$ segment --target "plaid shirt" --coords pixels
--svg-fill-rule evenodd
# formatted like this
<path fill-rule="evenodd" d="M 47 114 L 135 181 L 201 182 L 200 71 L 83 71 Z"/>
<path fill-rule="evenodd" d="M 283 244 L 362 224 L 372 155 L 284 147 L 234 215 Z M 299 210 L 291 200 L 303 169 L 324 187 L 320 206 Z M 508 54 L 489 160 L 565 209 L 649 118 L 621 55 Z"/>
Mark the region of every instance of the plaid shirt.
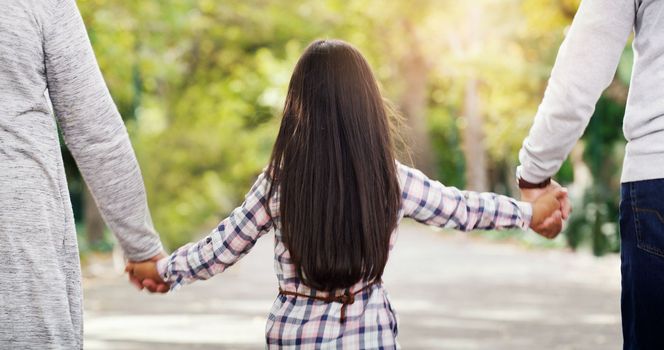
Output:
<path fill-rule="evenodd" d="M 280 295 L 276 299 L 268 317 L 266 328 L 266 339 L 268 348 L 345 349 L 391 349 L 399 347 L 397 341 L 397 319 L 387 293 L 382 284 L 376 284 L 358 293 L 353 304 L 346 305 L 346 320 L 340 323 L 341 304 L 336 302 L 328 303 L 310 298 Z M 257 180 L 247 195 L 244 203 L 236 209 L 209 235 L 197 243 L 185 245 L 158 263 L 158 269 L 165 281 L 174 289 L 197 280 L 204 280 L 224 271 L 249 252 L 258 239 L 270 231 L 275 232 L 275 269 L 281 290 L 324 297 L 327 293 L 310 289 L 299 280 L 288 251 L 283 242 L 278 208 L 279 204 L 278 190 L 268 204 L 267 194 L 270 184 L 264 172 Z M 528 228 L 531 216 L 531 206 L 507 197 L 489 193 L 478 193 L 459 190 L 429 179 L 419 171 L 397 163 L 399 180 L 402 190 L 402 204 L 398 219 L 409 217 L 424 224 L 467 231 L 475 229 Z M 360 281 L 349 292 L 358 291 L 366 286 L 366 282 Z M 392 235 L 390 244 L 391 248 L 396 238 L 396 231 Z M 273 217 L 268 214 L 266 205 L 270 206 Z M 341 290 L 335 295 L 341 295 L 345 291 Z"/>

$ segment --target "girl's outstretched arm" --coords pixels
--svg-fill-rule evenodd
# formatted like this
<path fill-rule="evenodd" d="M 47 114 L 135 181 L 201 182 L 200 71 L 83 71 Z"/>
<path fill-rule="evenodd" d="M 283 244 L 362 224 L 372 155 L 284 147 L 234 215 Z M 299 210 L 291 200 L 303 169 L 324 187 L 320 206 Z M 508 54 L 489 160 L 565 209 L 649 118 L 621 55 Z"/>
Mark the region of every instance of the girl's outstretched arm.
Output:
<path fill-rule="evenodd" d="M 480 193 L 468 191 L 462 191 L 453 187 L 447 187 L 439 182 L 430 179 L 420 171 L 398 163 L 399 178 L 401 182 L 404 216 L 412 218 L 419 222 L 430 225 L 467 231 L 478 229 L 528 228 L 532 217 L 532 208 L 531 204 L 515 200 L 511 198 L 493 193 Z"/>
<path fill-rule="evenodd" d="M 206 237 L 196 243 L 191 243 L 178 249 L 167 258 L 160 260 L 157 265 L 158 270 L 162 279 L 171 285 L 171 290 L 175 289 L 181 285 L 190 283 L 197 280 L 204 280 L 222 272 L 248 253 L 262 235 L 268 232 L 272 226 L 272 221 L 267 209 L 268 202 L 267 198 L 270 183 L 264 171 L 258 178 L 247 195 L 243 204 L 232 212 L 229 217 L 225 219 Z"/>

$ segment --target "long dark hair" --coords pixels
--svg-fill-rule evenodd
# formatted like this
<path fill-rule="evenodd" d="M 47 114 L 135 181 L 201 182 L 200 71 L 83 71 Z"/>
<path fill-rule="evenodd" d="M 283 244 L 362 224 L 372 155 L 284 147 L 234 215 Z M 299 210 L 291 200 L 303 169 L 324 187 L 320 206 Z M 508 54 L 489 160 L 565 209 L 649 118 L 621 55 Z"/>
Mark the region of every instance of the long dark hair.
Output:
<path fill-rule="evenodd" d="M 388 112 L 370 67 L 359 51 L 347 43 L 336 40 L 319 40 L 310 44 L 296 65 L 289 86 L 280 129 L 273 151 L 270 164 L 272 182 L 270 198 L 278 187 L 283 238 L 301 281 L 312 288 L 326 291 L 347 288 L 362 280 L 375 281 L 381 278 L 388 258 L 390 237 L 397 224 L 397 216 L 401 200 Z"/>

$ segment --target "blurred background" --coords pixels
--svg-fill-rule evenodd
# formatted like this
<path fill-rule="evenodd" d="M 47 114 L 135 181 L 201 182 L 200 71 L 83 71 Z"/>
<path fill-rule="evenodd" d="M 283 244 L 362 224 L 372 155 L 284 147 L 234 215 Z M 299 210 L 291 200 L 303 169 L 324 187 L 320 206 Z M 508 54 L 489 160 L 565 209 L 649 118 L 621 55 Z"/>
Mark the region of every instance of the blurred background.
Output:
<path fill-rule="evenodd" d="M 290 74 L 300 54 L 313 39 L 338 38 L 354 44 L 368 58 L 386 96 L 400 110 L 406 121 L 403 131 L 415 166 L 447 185 L 518 196 L 514 176 L 518 150 L 531 125 L 559 47 L 581 0 L 388 0 L 174 0 L 170 1 L 78 0 L 79 5 L 105 79 L 128 128 L 143 171 L 154 221 L 168 250 L 205 235 L 239 203 L 260 170 L 266 165 L 277 130 Z M 619 348 L 618 273 L 618 224 L 619 178 L 624 145 L 621 128 L 633 54 L 627 45 L 614 81 L 600 100 L 587 130 L 556 178 L 569 187 L 575 210 L 563 234 L 553 241 L 542 240 L 536 234 L 511 231 L 462 236 L 407 224 L 401 240 L 425 238 L 422 243 L 404 243 L 403 253 L 398 243 L 386 279 L 398 312 L 403 303 L 401 344 L 406 348 L 499 349 L 501 338 L 506 348 Z M 195 346 L 260 348 L 265 315 L 276 292 L 268 241 L 260 256 L 235 268 L 241 272 L 175 296 L 153 298 L 133 292 L 118 275 L 105 270 L 115 246 L 67 150 L 63 148 L 85 268 L 89 348 L 135 348 L 173 343 Z M 229 303 L 266 301 L 264 307 L 249 307 L 251 323 L 229 333 L 251 332 L 246 341 L 221 336 L 197 343 L 190 334 L 173 331 L 194 327 L 176 306 L 199 302 L 204 295 L 220 305 L 218 309 L 206 305 L 208 323 L 241 324 L 235 317 L 248 308 L 226 308 Z M 161 338 L 139 340 L 151 329 L 143 319 L 123 319 L 139 309 L 146 314 L 167 310 L 174 321 L 161 328 Z M 414 283 L 424 287 L 432 280 L 438 281 L 417 298 L 404 296 Z M 134 337 L 103 322 L 139 329 Z M 533 293 L 517 297 L 518 304 L 509 304 L 517 287 Z M 475 316 L 463 314 L 467 304 L 482 306 Z M 429 264 L 451 267 L 449 271 L 420 269 Z M 420 317 L 433 306 L 440 308 L 437 316 Z M 251 297 L 255 285 L 266 287 L 264 293 Z M 503 311 L 487 311 L 495 302 L 504 304 Z M 481 292 L 483 287 L 496 293 L 490 298 Z M 550 333 L 551 321 L 561 332 Z M 429 257 L 421 251 L 437 247 Z M 541 294 L 559 301 L 546 303 Z M 237 287 L 235 291 L 224 290 L 228 283 Z M 264 276 L 267 280 L 259 283 L 254 276 Z M 559 318 L 562 309 L 571 316 Z M 494 316 L 477 321 L 481 314 Z"/>

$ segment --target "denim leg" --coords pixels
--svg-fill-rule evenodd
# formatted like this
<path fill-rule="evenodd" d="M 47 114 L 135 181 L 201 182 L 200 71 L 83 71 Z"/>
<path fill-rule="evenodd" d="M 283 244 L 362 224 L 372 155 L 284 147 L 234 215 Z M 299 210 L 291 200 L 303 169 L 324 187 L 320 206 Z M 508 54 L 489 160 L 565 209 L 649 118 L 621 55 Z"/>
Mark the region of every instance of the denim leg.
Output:
<path fill-rule="evenodd" d="M 626 183 L 622 185 L 620 211 L 622 291 L 621 301 L 624 350 L 635 350 L 664 349 L 664 179 Z"/>

